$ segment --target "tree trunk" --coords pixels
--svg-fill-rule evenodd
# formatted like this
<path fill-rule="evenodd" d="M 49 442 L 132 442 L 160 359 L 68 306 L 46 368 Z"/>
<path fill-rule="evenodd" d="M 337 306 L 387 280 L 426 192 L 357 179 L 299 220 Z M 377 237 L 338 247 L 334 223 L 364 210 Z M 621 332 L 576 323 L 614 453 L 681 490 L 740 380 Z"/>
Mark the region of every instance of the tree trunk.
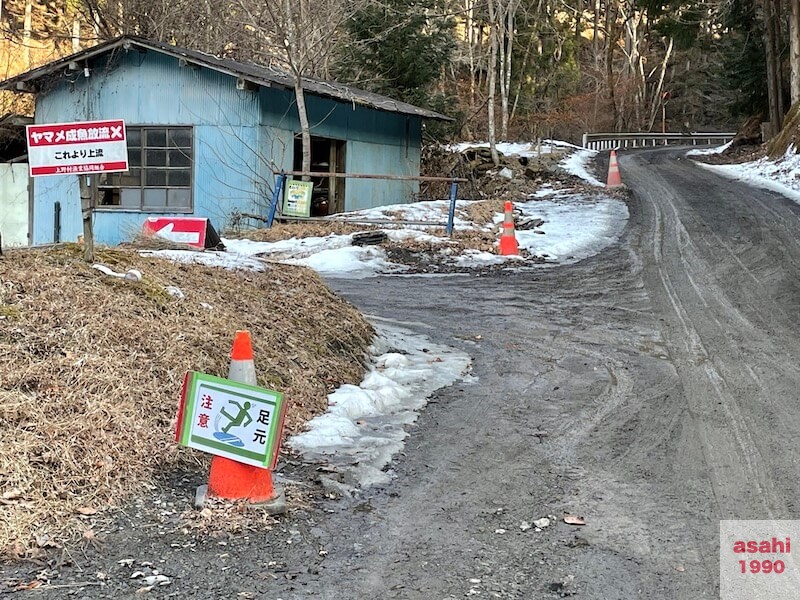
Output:
<path fill-rule="evenodd" d="M 520 71 L 523 75 L 526 72 L 530 54 L 534 39 L 533 34 L 531 34 L 523 56 L 522 65 Z M 515 116 L 517 109 L 523 85 L 524 78 L 520 77 L 517 87 L 513 104 L 511 111 L 510 119 L 513 120 Z"/>
<path fill-rule="evenodd" d="M 789 0 L 791 6 L 790 23 L 790 53 L 791 75 L 790 87 L 791 95 L 791 102 L 793 105 L 800 100 L 800 0 Z"/>
<path fill-rule="evenodd" d="M 499 79 L 499 83 L 501 106 L 501 120 L 500 118 L 501 139 L 507 139 L 506 123 L 507 103 L 507 91 L 505 87 L 506 55 L 506 32 L 505 11 L 508 10 L 508 6 L 503 7 L 503 0 L 498 0 L 497 21 L 496 29 L 497 35 L 498 58 L 500 75 Z"/>
<path fill-rule="evenodd" d="M 311 172 L 311 140 L 310 129 L 306 106 L 305 102 L 304 91 L 302 87 L 302 79 L 300 74 L 296 74 L 294 89 L 301 129 L 302 147 L 302 171 L 307 172 Z M 303 176 L 305 181 L 309 180 L 309 177 Z"/>
<path fill-rule="evenodd" d="M 618 33 L 611 34 L 614 30 L 614 22 L 616 19 L 616 11 L 613 11 L 611 4 L 614 4 L 609 0 L 607 7 L 606 21 L 608 33 L 606 39 L 606 71 L 607 85 L 609 92 L 613 121 L 614 131 L 619 131 L 620 119 L 619 110 L 616 103 L 616 98 L 613 65 L 613 55 L 616 44 Z"/>
<path fill-rule="evenodd" d="M 80 51 L 80 21 L 76 19 L 73 23 L 72 30 L 72 50 L 74 54 Z"/>
<path fill-rule="evenodd" d="M 499 156 L 497 152 L 496 143 L 495 106 L 495 95 L 497 68 L 498 42 L 498 35 L 497 12 L 495 7 L 494 0 L 488 0 L 488 4 L 490 21 L 490 57 L 488 69 L 488 133 L 490 148 L 492 159 L 495 165 L 499 165 Z"/>
<path fill-rule="evenodd" d="M 501 73 L 502 77 L 501 86 L 501 134 L 504 139 L 508 139 L 508 130 L 510 118 L 509 105 L 510 101 L 512 70 L 512 56 L 514 39 L 515 21 L 515 17 L 519 0 L 509 0 L 506 6 L 506 14 L 503 20 L 503 30 L 504 34 L 501 40 Z"/>
<path fill-rule="evenodd" d="M 294 78 L 294 90 L 301 130 L 302 150 L 302 162 L 301 171 L 306 172 L 311 172 L 311 143 L 310 128 L 302 83 L 302 78 L 305 65 L 305 56 L 301 50 L 298 33 L 295 29 L 295 21 L 293 11 L 292 0 L 284 0 L 283 9 L 285 24 L 284 38 L 285 37 L 287 57 L 290 64 Z M 303 181 L 308 181 L 311 177 L 303 176 Z"/>
<path fill-rule="evenodd" d="M 595 65 L 595 69 L 599 71 L 599 38 L 600 4 L 600 0 L 594 0 L 593 30 L 593 40 L 592 45 Z"/>
<path fill-rule="evenodd" d="M 769 111 L 769 136 L 773 137 L 780 128 L 781 115 L 779 113 L 779 106 L 777 97 L 779 92 L 777 74 L 777 62 L 775 54 L 775 27 L 772 0 L 763 0 L 764 16 L 764 40 L 766 64 L 767 76 L 767 84 Z"/>
<path fill-rule="evenodd" d="M 662 133 L 665 133 L 665 116 L 664 112 L 665 102 L 663 87 L 666 71 L 672 52 L 674 44 L 673 40 L 670 36 L 669 41 L 661 67 L 657 86 L 654 91 L 651 103 L 651 108 L 648 131 L 652 131 L 657 114 L 661 108 L 662 116 Z"/>
<path fill-rule="evenodd" d="M 469 115 L 475 116 L 476 96 L 476 81 L 475 44 L 474 19 L 473 20 L 474 8 L 473 0 L 465 0 L 466 22 L 469 65 Z M 468 138 L 472 137 L 468 121 L 465 132 Z"/>
<path fill-rule="evenodd" d="M 773 4 L 773 19 L 775 26 L 774 45 L 774 53 L 776 69 L 776 83 L 778 111 L 779 119 L 778 129 L 782 129 L 783 117 L 786 112 L 783 93 L 784 87 L 784 79 L 782 66 L 783 62 L 782 58 L 783 40 L 781 11 L 782 13 L 781 0 L 772 0 Z"/>

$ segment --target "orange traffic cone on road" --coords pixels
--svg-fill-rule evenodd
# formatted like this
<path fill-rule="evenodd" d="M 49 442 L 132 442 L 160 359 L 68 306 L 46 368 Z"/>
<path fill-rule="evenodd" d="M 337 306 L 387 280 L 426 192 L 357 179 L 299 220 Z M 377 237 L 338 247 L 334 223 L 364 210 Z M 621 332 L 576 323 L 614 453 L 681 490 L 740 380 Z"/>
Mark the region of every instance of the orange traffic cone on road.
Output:
<path fill-rule="evenodd" d="M 212 460 L 208 485 L 208 495 L 228 499 L 245 499 L 252 503 L 266 503 L 277 499 L 280 495 L 273 484 L 272 470 L 245 464 L 220 456 L 214 456 Z M 250 385 L 257 385 L 252 346 L 249 331 L 237 331 L 234 338 L 228 379 Z"/>
<path fill-rule="evenodd" d="M 621 179 L 616 154 L 614 150 L 611 150 L 610 155 L 607 183 L 607 187 L 613 188 L 614 187 L 620 187 L 623 185 Z"/>
<path fill-rule="evenodd" d="M 513 209 L 511 201 L 506 201 L 504 208 L 505 213 L 502 231 L 499 244 L 500 254 L 505 256 L 510 255 L 519 255 L 518 243 L 515 236 L 515 229 L 512 211 Z"/>

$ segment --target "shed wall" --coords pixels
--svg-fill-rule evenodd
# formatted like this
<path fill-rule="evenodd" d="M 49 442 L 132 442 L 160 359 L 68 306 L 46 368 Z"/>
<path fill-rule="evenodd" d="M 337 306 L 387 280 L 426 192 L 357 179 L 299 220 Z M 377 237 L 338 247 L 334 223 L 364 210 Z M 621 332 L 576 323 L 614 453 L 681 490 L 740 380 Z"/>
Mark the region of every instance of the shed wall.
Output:
<path fill-rule="evenodd" d="M 315 96 L 307 96 L 306 101 L 312 135 L 346 141 L 346 170 L 350 173 L 419 176 L 421 138 L 421 119 L 415 116 L 379 111 L 359 105 L 349 104 Z M 298 115 L 293 91 L 265 88 L 261 90 L 262 102 L 262 123 L 268 128 L 280 133 L 283 143 L 289 150 L 287 154 L 274 153 L 275 159 L 282 159 L 284 163 L 277 163 L 276 169 L 293 170 L 290 137 L 300 132 Z M 419 190 L 419 183 L 409 181 L 369 180 L 347 179 L 345 211 L 408 202 Z"/>
<path fill-rule="evenodd" d="M 29 180 L 27 163 L 0 163 L 0 232 L 3 246 L 23 246 L 28 244 L 28 215 L 29 207 L 28 184 Z"/>
<path fill-rule="evenodd" d="M 178 59 L 157 53 L 134 50 L 100 58 L 92 65 L 89 79 L 79 72 L 52 83 L 51 88 L 37 96 L 35 121 L 45 123 L 121 118 L 129 125 L 182 125 L 194 127 L 194 148 L 193 215 L 209 217 L 218 229 L 226 228 L 233 212 L 265 214 L 274 184 L 273 170 L 292 170 L 294 136 L 300 132 L 293 91 L 276 88 L 261 88 L 257 91 L 237 90 L 236 78 L 207 69 L 179 65 Z M 346 171 L 353 173 L 419 175 L 421 118 L 385 112 L 307 94 L 306 98 L 313 135 L 346 141 Z M 82 232 L 77 176 L 38 177 L 35 187 L 33 243 L 53 242 L 53 205 L 61 201 L 62 219 L 61 240 L 75 240 Z M 419 190 L 416 182 L 347 180 L 345 210 L 352 210 L 408 201 Z M 130 238 L 153 213 L 109 209 L 96 211 L 94 232 L 98 241 L 113 245 Z"/>
<path fill-rule="evenodd" d="M 93 66 L 92 76 L 87 79 L 80 75 L 73 83 L 62 82 L 46 94 L 37 96 L 36 123 L 80 121 L 95 119 L 122 118 L 130 125 L 193 125 L 195 158 L 193 190 L 194 215 L 209 217 L 216 228 L 225 228 L 232 212 L 263 212 L 264 199 L 263 190 L 270 180 L 258 158 L 261 132 L 258 126 L 258 92 L 236 90 L 235 78 L 204 69 L 179 66 L 177 59 L 152 52 L 131 51 L 116 58 L 117 68 L 105 71 L 105 59 Z M 56 199 L 62 202 L 62 240 L 74 240 L 82 233 L 77 176 L 54 176 L 39 179 L 35 188 L 34 243 L 53 242 L 53 206 Z M 116 244 L 130 238 L 153 213 L 100 208 L 95 214 L 95 237 L 103 243 Z"/>

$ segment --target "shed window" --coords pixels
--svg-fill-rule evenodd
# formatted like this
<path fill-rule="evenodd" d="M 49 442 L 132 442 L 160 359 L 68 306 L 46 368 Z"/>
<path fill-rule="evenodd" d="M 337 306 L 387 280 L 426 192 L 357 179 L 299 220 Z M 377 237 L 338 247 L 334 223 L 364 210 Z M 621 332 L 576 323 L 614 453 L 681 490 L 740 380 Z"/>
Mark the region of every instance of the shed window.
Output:
<path fill-rule="evenodd" d="M 100 173 L 98 185 L 100 208 L 135 210 L 150 212 L 190 212 L 192 208 L 193 133 L 192 127 L 150 127 L 128 126 L 126 132 L 128 151 L 129 171 L 121 173 Z"/>

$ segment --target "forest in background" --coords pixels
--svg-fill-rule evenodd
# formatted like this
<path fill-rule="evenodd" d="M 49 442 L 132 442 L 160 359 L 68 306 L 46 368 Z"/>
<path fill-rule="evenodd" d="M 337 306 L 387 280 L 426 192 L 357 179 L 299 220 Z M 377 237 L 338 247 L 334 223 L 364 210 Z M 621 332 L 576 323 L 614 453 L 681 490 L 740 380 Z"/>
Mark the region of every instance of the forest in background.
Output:
<path fill-rule="evenodd" d="M 281 67 L 295 75 L 335 79 L 448 114 L 457 120 L 452 125 L 429 128 L 427 134 L 442 139 L 533 139 L 549 136 L 578 142 L 583 131 L 668 131 L 735 130 L 746 118 L 761 114 L 776 133 L 791 105 L 800 98 L 800 0 L 374 0 L 0 0 L 0 64 L 6 77 L 125 33 L 236 59 Z M 4 96 L 0 114 L 31 111 L 30 99 Z M 314 123 L 302 123 L 306 134 Z"/>

